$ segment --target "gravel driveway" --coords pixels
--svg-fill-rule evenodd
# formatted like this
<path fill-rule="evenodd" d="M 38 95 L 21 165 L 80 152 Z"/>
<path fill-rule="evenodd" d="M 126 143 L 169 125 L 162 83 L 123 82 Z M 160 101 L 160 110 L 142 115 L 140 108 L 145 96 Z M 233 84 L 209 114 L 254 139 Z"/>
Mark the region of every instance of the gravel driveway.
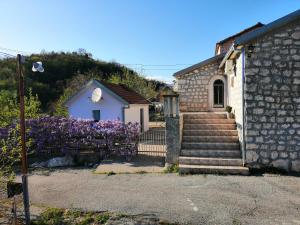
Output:
<path fill-rule="evenodd" d="M 182 224 L 271 224 L 300 224 L 300 177 L 270 175 L 260 176 L 225 176 L 209 175 L 179 176 L 175 174 L 126 174 L 109 176 L 105 175 L 93 174 L 91 170 L 69 170 L 55 171 L 48 176 L 35 174 L 29 177 L 31 204 L 36 205 L 44 205 L 56 207 L 70 207 L 91 210 L 105 210 L 130 214 L 137 214 L 144 213 L 155 214 L 164 219 Z"/>

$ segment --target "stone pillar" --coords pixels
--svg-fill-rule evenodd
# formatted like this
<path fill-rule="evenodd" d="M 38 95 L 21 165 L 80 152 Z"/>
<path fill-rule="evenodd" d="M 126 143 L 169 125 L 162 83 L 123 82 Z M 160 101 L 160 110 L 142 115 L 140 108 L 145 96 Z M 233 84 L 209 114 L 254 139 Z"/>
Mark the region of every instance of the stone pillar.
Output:
<path fill-rule="evenodd" d="M 167 147 L 166 156 L 166 164 L 177 164 L 178 162 L 180 151 L 180 121 L 179 116 L 177 117 L 166 117 L 166 149 Z"/>
<path fill-rule="evenodd" d="M 166 163 L 168 167 L 168 165 L 177 164 L 178 162 L 180 151 L 180 124 L 178 95 L 164 95 L 164 112 L 166 124 Z"/>

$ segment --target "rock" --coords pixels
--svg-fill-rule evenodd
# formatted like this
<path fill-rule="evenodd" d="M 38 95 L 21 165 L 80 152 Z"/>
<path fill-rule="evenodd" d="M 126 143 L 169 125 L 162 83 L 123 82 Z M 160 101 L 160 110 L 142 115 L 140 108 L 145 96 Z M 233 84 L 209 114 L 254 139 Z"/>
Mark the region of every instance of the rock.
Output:
<path fill-rule="evenodd" d="M 272 97 L 269 97 L 269 96 L 265 98 L 265 101 L 268 102 L 274 102 L 276 100 Z"/>
<path fill-rule="evenodd" d="M 283 45 L 290 45 L 294 42 L 290 39 L 286 39 L 288 40 L 283 40 Z"/>
<path fill-rule="evenodd" d="M 70 156 L 66 156 L 64 157 L 59 157 L 53 158 L 49 160 L 48 159 L 47 166 L 48 167 L 50 168 L 55 167 L 59 167 L 70 166 L 74 166 L 75 164 L 73 158 Z"/>
<path fill-rule="evenodd" d="M 287 158 L 288 157 L 288 153 L 286 152 L 280 152 L 280 154 L 279 154 L 281 158 Z"/>
<path fill-rule="evenodd" d="M 294 39 L 300 39 L 300 32 L 295 32 L 290 36 Z"/>
<path fill-rule="evenodd" d="M 289 160 L 287 159 L 279 159 L 277 160 L 272 162 L 273 167 L 286 170 L 287 172 L 289 168 Z"/>
<path fill-rule="evenodd" d="M 257 162 L 256 161 L 258 160 L 259 156 L 255 151 L 247 151 L 246 154 L 246 159 L 247 163 Z"/>
<path fill-rule="evenodd" d="M 300 84 L 300 79 L 296 78 L 294 79 L 293 80 L 293 84 Z"/>
<path fill-rule="evenodd" d="M 32 164 L 31 165 L 32 168 L 40 168 L 47 167 L 48 162 L 46 161 L 42 162 L 36 162 Z"/>
<path fill-rule="evenodd" d="M 271 158 L 274 160 L 278 158 L 278 152 L 274 151 L 272 151 L 271 154 Z"/>
<path fill-rule="evenodd" d="M 253 114 L 258 115 L 260 115 L 264 113 L 264 109 L 260 108 L 256 108 L 253 110 Z"/>
<path fill-rule="evenodd" d="M 298 154 L 297 152 L 290 152 L 289 155 L 291 159 L 296 159 Z"/>
<path fill-rule="evenodd" d="M 296 172 L 300 172 L 300 160 L 294 160 L 296 161 L 292 161 L 292 165 L 291 170 Z"/>
<path fill-rule="evenodd" d="M 98 164 L 94 164 L 92 168 L 95 169 L 99 166 Z"/>
<path fill-rule="evenodd" d="M 294 60 L 300 60 L 300 56 L 298 55 L 293 55 L 292 58 Z"/>

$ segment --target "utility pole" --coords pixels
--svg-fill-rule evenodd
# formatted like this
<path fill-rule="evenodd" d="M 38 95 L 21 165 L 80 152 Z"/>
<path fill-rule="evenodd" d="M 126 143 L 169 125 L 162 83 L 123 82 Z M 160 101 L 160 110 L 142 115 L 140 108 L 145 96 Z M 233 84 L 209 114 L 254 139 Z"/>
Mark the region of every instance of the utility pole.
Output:
<path fill-rule="evenodd" d="M 23 198 L 25 216 L 25 219 L 26 225 L 30 225 L 30 213 L 29 204 L 28 183 L 28 174 L 27 153 L 26 147 L 25 126 L 25 114 L 24 93 L 24 76 L 22 70 L 22 64 L 24 61 L 21 55 L 19 53 L 17 56 L 17 69 L 19 80 L 19 90 L 20 112 L 20 132 L 21 136 L 22 158 L 22 176 Z"/>

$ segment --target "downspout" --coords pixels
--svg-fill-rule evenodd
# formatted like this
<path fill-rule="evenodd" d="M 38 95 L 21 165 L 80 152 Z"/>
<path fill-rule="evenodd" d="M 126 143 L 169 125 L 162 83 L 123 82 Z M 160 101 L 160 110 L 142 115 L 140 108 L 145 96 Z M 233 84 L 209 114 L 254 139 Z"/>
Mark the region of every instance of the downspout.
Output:
<path fill-rule="evenodd" d="M 246 120 L 245 113 L 245 101 L 244 92 L 245 74 L 245 48 L 243 48 L 242 51 L 242 113 L 243 111 L 242 116 L 243 123 L 242 130 L 242 139 L 243 137 L 242 146 L 242 161 L 244 167 L 245 165 L 245 156 L 246 150 L 245 133 L 245 123 L 246 125 L 245 118 Z"/>

